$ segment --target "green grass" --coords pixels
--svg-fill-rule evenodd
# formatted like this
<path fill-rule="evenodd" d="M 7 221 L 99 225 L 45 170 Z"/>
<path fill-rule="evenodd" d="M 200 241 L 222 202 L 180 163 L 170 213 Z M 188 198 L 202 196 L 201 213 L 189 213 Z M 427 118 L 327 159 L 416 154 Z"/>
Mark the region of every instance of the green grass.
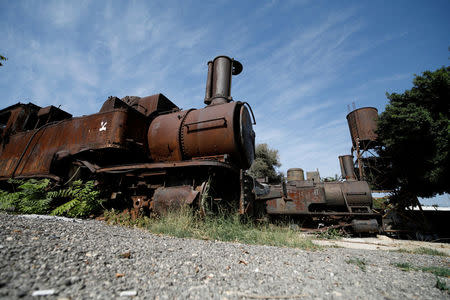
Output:
<path fill-rule="evenodd" d="M 385 209 L 387 205 L 386 206 L 386 202 L 387 198 L 372 198 L 373 200 L 373 208 L 376 209 Z"/>
<path fill-rule="evenodd" d="M 410 250 L 401 248 L 401 249 L 395 251 L 397 251 L 403 253 L 417 254 L 428 255 L 442 256 L 446 257 L 449 256 L 445 253 L 434 249 L 423 247 L 419 247 L 421 248 L 418 248 Z"/>
<path fill-rule="evenodd" d="M 395 263 L 393 265 L 401 269 L 401 270 L 406 272 L 411 271 L 419 271 L 428 272 L 434 274 L 436 277 L 436 282 L 435 287 L 442 291 L 449 291 L 449 287 L 447 286 L 445 281 L 441 281 L 438 276 L 443 277 L 450 277 L 450 268 L 432 266 L 430 267 L 418 267 L 414 266 L 409 263 Z"/>
<path fill-rule="evenodd" d="M 445 267 L 438 267 L 434 266 L 428 267 L 416 267 L 408 263 L 395 263 L 394 265 L 404 271 L 419 271 L 428 272 L 433 274 L 437 276 L 446 277 L 450 277 L 450 269 Z"/>
<path fill-rule="evenodd" d="M 320 239 L 331 239 L 333 240 L 340 239 L 347 236 L 345 233 L 338 229 L 332 228 L 331 228 L 316 234 L 316 237 Z"/>
<path fill-rule="evenodd" d="M 446 285 L 445 281 L 441 281 L 437 276 L 436 278 L 436 282 L 435 287 L 442 291 L 450 291 L 450 288 Z"/>
<path fill-rule="evenodd" d="M 366 270 L 366 264 L 365 260 L 357 258 L 353 258 L 353 259 L 346 260 L 346 263 L 350 264 L 354 264 L 358 266 L 361 270 L 365 272 Z"/>
<path fill-rule="evenodd" d="M 403 271 L 406 271 L 415 270 L 413 266 L 411 264 L 407 263 L 396 263 L 393 265 L 399 268 Z"/>
<path fill-rule="evenodd" d="M 251 222 L 243 222 L 238 215 L 226 217 L 222 216 L 214 216 L 202 218 L 197 216 L 189 209 L 173 212 L 169 212 L 162 216 L 152 218 L 140 217 L 133 221 L 128 213 L 118 213 L 113 210 L 104 213 L 105 219 L 108 223 L 129 226 L 134 226 L 146 229 L 153 233 L 174 236 L 174 237 L 224 241 L 241 243 L 287 247 L 304 249 L 309 250 L 316 250 L 321 248 L 312 243 L 311 239 L 302 236 L 297 232 L 286 226 L 282 226 L 269 224 L 263 224 L 257 225 Z"/>

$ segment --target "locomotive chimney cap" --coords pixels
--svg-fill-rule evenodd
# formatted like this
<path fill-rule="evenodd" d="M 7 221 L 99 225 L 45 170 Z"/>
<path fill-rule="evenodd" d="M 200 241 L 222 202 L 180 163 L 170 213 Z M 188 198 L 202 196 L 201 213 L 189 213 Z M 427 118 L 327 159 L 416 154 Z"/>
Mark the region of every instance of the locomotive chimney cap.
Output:
<path fill-rule="evenodd" d="M 208 74 L 207 78 L 206 87 L 205 98 L 204 103 L 208 105 L 213 105 L 227 103 L 232 101 L 231 92 L 231 79 L 232 75 L 237 75 L 241 73 L 243 69 L 242 64 L 238 61 L 225 55 L 221 55 L 216 57 L 212 61 L 208 61 Z"/>
<path fill-rule="evenodd" d="M 208 61 L 207 66 L 209 63 L 213 63 L 219 58 L 225 58 L 231 61 L 232 63 L 232 75 L 237 75 L 241 73 L 243 69 L 243 65 L 239 61 L 229 57 L 229 56 L 224 55 L 220 55 L 216 57 L 211 61 Z"/>

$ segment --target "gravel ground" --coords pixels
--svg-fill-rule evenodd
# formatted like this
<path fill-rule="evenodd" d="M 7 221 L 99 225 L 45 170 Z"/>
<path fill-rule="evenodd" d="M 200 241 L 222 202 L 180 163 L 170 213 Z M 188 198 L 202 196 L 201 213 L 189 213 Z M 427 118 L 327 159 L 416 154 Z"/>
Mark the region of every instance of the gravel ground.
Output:
<path fill-rule="evenodd" d="M 331 248 L 318 251 L 307 251 L 296 249 L 175 238 L 155 235 L 141 230 L 108 225 L 103 222 L 91 220 L 72 220 L 63 218 L 19 216 L 0 214 L 0 298 L 34 298 L 33 293 L 53 293 L 45 298 L 56 299 L 104 299 L 117 298 L 127 293 L 138 299 L 149 298 L 166 299 L 178 298 L 251 299 L 284 298 L 315 299 L 450 299 L 449 294 L 436 288 L 436 277 L 432 274 L 419 271 L 404 272 L 391 264 L 405 261 L 415 266 L 435 266 L 450 267 L 449 257 L 407 254 L 394 252 Z M 359 259 L 366 262 L 366 271 L 361 270 L 356 264 L 345 262 L 351 259 Z M 450 285 L 448 277 L 440 279 Z"/>

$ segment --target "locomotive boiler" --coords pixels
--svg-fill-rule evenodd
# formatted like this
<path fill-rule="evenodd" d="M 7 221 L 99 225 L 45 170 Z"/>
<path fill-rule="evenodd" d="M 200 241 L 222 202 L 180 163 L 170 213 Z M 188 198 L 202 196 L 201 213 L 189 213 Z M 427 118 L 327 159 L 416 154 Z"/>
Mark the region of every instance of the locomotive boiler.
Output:
<path fill-rule="evenodd" d="M 242 214 L 249 205 L 247 197 L 251 191 L 250 181 L 244 171 L 253 163 L 255 134 L 253 130 L 254 118 L 249 103 L 232 100 L 231 93 L 231 77 L 242 72 L 242 66 L 238 61 L 225 56 L 219 56 L 209 63 L 204 103 L 206 108 L 182 110 L 162 94 L 143 97 L 108 98 L 98 113 L 76 118 L 55 106 L 41 107 L 31 103 L 18 103 L 0 111 L 0 182 L 12 178 L 50 178 L 62 185 L 77 178 L 86 179 L 95 179 L 113 202 L 132 205 L 134 212 L 149 210 L 160 212 L 170 207 L 185 205 L 198 205 L 200 209 L 238 208 Z"/>
<path fill-rule="evenodd" d="M 372 210 L 373 201 L 370 188 L 367 182 L 363 181 L 357 181 L 353 170 L 352 157 L 342 156 L 340 158 L 342 177 L 346 181 L 324 182 L 320 182 L 319 171 L 311 172 L 307 172 L 307 178 L 305 181 L 303 169 L 299 168 L 292 168 L 287 171 L 287 181 L 279 185 L 265 185 L 257 184 L 256 191 L 256 198 L 259 203 L 265 203 L 266 213 L 270 216 L 284 216 L 299 217 L 320 222 L 338 223 L 344 226 L 351 226 L 353 230 L 358 233 L 373 233 L 379 231 L 379 224 L 381 224 L 381 216 Z M 347 163 L 349 158 L 351 163 Z"/>

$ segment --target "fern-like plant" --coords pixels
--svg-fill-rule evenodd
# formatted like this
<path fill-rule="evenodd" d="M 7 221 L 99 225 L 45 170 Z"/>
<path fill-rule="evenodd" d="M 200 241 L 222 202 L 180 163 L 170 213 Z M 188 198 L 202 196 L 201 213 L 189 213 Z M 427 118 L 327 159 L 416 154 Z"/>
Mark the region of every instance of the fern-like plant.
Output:
<path fill-rule="evenodd" d="M 38 180 L 32 179 L 26 181 L 22 180 L 10 179 L 9 183 L 17 187 L 17 191 L 11 193 L 4 191 L 0 191 L 0 210 L 13 211 L 15 212 L 33 214 L 31 213 L 44 214 L 50 212 L 50 204 L 52 199 L 47 196 L 47 191 L 49 187 L 50 181 L 47 179 Z"/>
<path fill-rule="evenodd" d="M 85 217 L 98 212 L 102 207 L 102 200 L 99 198 L 100 192 L 95 189 L 94 181 L 89 181 L 84 183 L 80 180 L 73 182 L 71 186 L 58 190 L 50 190 L 50 180 L 46 179 L 38 180 L 33 179 L 25 180 L 10 179 L 9 183 L 15 187 L 16 192 L 9 192 L 0 190 L 0 210 L 5 211 L 30 214 L 45 214 L 60 215 L 72 217 Z"/>
<path fill-rule="evenodd" d="M 63 215 L 71 217 L 86 217 L 99 211 L 102 207 L 103 200 L 99 199 L 100 192 L 95 189 L 94 181 L 88 181 L 84 183 L 80 180 L 76 180 L 70 187 L 61 190 L 48 192 L 48 196 L 53 199 L 62 199 L 67 201 L 52 210 L 51 215 Z"/>

